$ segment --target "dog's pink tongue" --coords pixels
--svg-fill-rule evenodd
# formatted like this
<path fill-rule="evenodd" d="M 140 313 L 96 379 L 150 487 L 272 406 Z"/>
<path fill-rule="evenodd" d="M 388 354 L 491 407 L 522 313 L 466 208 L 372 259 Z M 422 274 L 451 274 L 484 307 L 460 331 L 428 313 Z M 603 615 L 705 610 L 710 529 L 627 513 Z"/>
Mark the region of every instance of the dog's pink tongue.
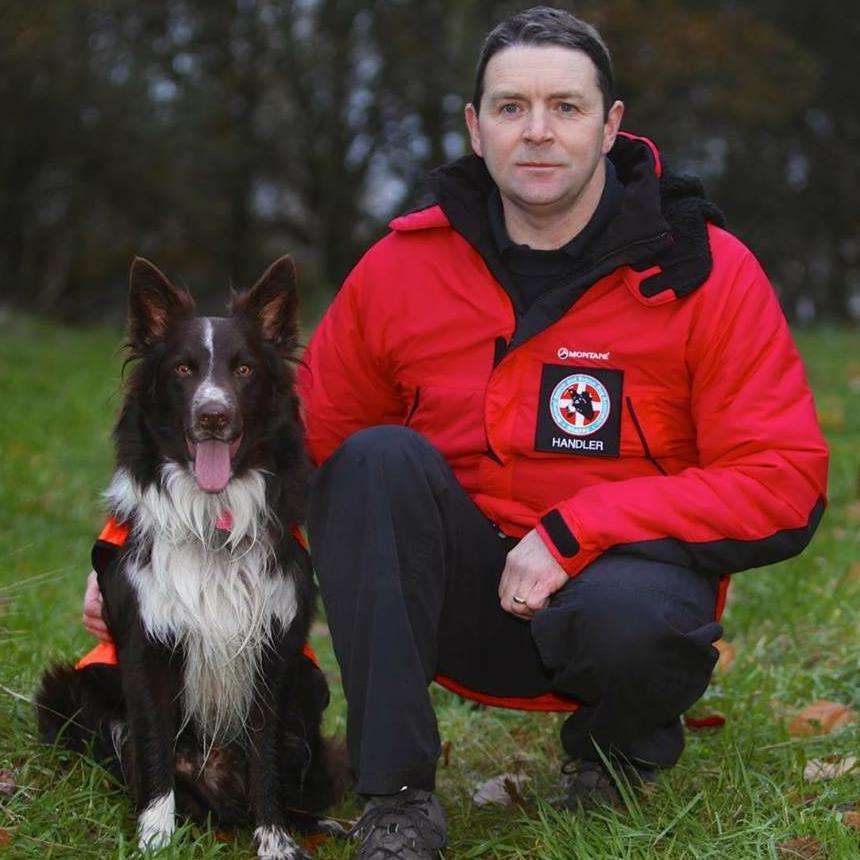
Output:
<path fill-rule="evenodd" d="M 230 447 L 228 443 L 215 440 L 210 440 L 197 443 L 195 461 L 195 476 L 200 488 L 207 492 L 219 492 L 225 487 L 231 476 L 230 455 Z"/>

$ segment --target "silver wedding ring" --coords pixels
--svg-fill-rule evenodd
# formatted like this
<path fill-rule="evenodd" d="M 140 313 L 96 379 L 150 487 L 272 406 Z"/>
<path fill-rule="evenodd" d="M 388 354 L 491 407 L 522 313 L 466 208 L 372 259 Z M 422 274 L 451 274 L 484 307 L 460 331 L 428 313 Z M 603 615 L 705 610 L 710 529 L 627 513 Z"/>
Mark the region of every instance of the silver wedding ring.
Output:
<path fill-rule="evenodd" d="M 523 598 L 515 595 L 512 597 L 512 601 L 517 604 L 525 604 L 526 602 L 527 601 Z"/>

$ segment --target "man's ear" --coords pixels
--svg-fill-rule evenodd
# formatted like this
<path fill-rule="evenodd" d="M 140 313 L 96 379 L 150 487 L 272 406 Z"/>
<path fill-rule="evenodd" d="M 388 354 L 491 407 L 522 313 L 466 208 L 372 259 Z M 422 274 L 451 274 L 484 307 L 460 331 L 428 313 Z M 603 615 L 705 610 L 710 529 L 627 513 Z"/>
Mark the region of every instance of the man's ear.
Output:
<path fill-rule="evenodd" d="M 474 153 L 480 157 L 483 157 L 480 135 L 478 114 L 473 104 L 469 102 L 465 108 L 465 121 L 469 134 L 471 146 Z"/>
<path fill-rule="evenodd" d="M 298 297 L 296 269 L 292 257 L 286 254 L 272 263 L 250 290 L 234 296 L 231 306 L 234 315 L 244 315 L 260 327 L 264 339 L 286 354 L 295 347 L 298 335 Z"/>
<path fill-rule="evenodd" d="M 190 316 L 194 308 L 193 300 L 187 291 L 177 289 L 155 265 L 142 257 L 135 257 L 131 264 L 129 280 L 128 319 L 127 331 L 130 345 L 135 352 L 140 353 L 164 336 L 171 321 L 177 318 Z"/>
<path fill-rule="evenodd" d="M 611 150 L 621 126 L 624 112 L 624 104 L 617 100 L 611 107 L 608 113 L 604 126 L 602 152 L 605 156 Z"/>

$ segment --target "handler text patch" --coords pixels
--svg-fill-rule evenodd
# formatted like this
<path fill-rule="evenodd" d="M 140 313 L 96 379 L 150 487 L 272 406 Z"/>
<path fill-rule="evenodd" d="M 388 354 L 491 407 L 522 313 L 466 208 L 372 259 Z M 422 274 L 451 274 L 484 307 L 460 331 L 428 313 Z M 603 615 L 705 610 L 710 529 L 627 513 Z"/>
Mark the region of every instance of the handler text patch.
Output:
<path fill-rule="evenodd" d="M 620 424 L 623 382 L 623 371 L 599 368 L 556 365 L 543 365 L 535 445 L 537 451 L 593 456 L 619 457 L 620 437 Z"/>

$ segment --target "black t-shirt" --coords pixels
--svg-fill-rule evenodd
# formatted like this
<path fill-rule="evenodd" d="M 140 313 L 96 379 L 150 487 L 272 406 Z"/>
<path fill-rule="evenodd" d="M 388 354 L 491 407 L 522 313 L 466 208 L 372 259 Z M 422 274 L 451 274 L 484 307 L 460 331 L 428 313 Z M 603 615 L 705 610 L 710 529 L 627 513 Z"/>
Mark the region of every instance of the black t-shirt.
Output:
<path fill-rule="evenodd" d="M 587 247 L 619 210 L 623 187 L 617 177 L 614 166 L 609 159 L 604 159 L 606 178 L 602 196 L 592 217 L 583 229 L 567 243 L 558 249 L 538 250 L 524 244 L 518 245 L 512 241 L 505 227 L 502 203 L 498 189 L 494 187 L 488 198 L 488 214 L 494 241 L 511 276 L 510 281 L 516 293 L 513 298 L 520 314 L 524 313 L 541 295 L 557 286 L 571 282 L 588 263 L 584 253 Z"/>

